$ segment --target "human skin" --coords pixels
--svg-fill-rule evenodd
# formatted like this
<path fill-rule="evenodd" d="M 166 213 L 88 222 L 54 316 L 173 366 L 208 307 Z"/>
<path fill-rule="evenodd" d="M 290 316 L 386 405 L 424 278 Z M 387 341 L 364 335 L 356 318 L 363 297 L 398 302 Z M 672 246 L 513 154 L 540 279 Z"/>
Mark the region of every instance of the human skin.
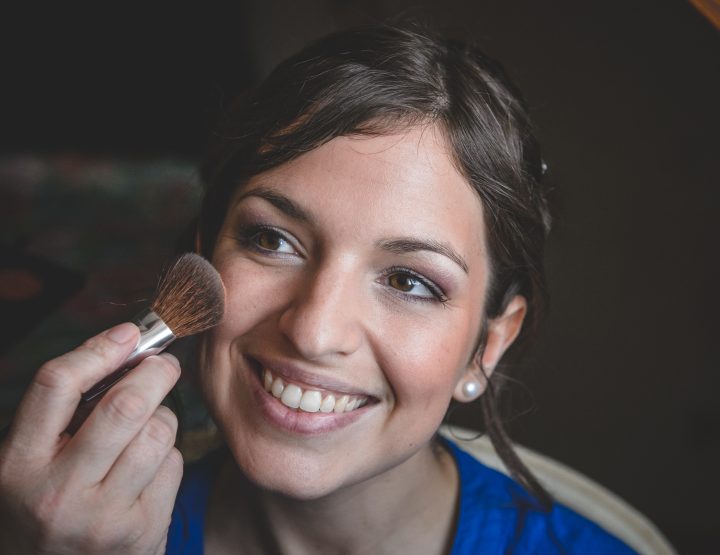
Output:
<path fill-rule="evenodd" d="M 233 518 L 263 512 L 277 543 L 293 553 L 338 552 L 441 552 L 447 547 L 453 523 L 457 477 L 451 458 L 431 441 L 452 396 L 461 401 L 463 380 L 482 380 L 476 348 L 490 268 L 486 257 L 481 203 L 451 162 L 441 133 L 431 126 L 383 136 L 338 138 L 250 182 L 238 192 L 221 231 L 213 258 L 228 291 L 226 318 L 203 342 L 201 381 L 207 399 L 232 453 L 214 486 L 207 521 L 208 552 L 235 551 L 239 541 L 252 551 L 253 529 L 246 538 L 228 535 Z M 65 432 L 83 392 L 120 365 L 137 342 L 138 329 L 128 322 L 90 339 L 77 349 L 43 365 L 35 377 L 0 448 L 0 553 L 163 553 L 173 503 L 182 473 L 182 459 L 173 446 L 177 423 L 173 413 L 158 405 L 177 380 L 181 369 L 170 354 L 148 358 L 106 395 L 72 438 Z M 366 406 L 344 415 L 303 414 L 288 409 L 264 392 L 256 375 L 255 358 L 305 381 L 369 396 Z M 490 372 L 519 330 L 525 310 L 523 298 L 516 297 L 501 316 L 489 321 L 481 365 Z M 408 238 L 448 245 L 465 261 L 461 264 L 438 252 L 408 249 Z M 311 219 L 303 222 L 276 207 L 281 195 L 303 209 Z M 238 242 L 238 229 L 260 221 L 277 229 L 274 233 L 254 231 Z M 245 476 L 253 483 L 251 493 L 259 504 L 248 508 L 242 495 Z M 275 191 L 275 204 L 258 196 L 261 187 Z"/>
<path fill-rule="evenodd" d="M 263 507 L 272 522 L 296 522 L 275 531 L 280 540 L 291 538 L 299 554 L 304 537 L 325 538 L 347 552 L 367 547 L 368 529 L 358 530 L 358 515 L 387 530 L 375 534 L 387 549 L 396 533 L 399 546 L 432 534 L 438 546 L 445 545 L 452 519 L 457 478 L 451 459 L 437 455 L 432 440 L 453 396 L 463 402 L 462 384 L 469 379 L 484 385 L 480 364 L 490 373 L 521 327 L 526 301 L 516 296 L 501 316 L 487 323 L 488 339 L 481 359 L 476 350 L 483 318 L 484 301 L 491 270 L 487 254 L 482 205 L 465 178 L 456 170 L 441 130 L 429 125 L 384 135 L 340 137 L 251 180 L 236 192 L 211 257 L 228 290 L 225 320 L 207 335 L 201 349 L 201 381 L 205 396 L 234 458 L 216 484 L 214 498 L 226 511 L 210 510 L 210 515 L 233 514 L 233 500 L 217 492 L 238 479 L 232 475 L 241 472 L 265 494 Z M 269 367 L 304 390 L 348 392 L 369 398 L 367 405 L 343 415 L 306 413 L 286 407 L 262 388 L 261 368 Z M 403 534 L 398 528 L 410 500 L 446 513 L 443 517 L 411 518 Z M 417 244 L 443 245 L 443 254 Z M 355 498 L 354 509 L 348 509 L 347 498 Z"/>
<path fill-rule="evenodd" d="M 182 456 L 173 446 L 177 427 L 176 417 L 167 407 L 157 407 L 181 374 L 178 361 L 169 354 L 149 357 L 103 398 L 73 436 L 65 432 L 79 403 L 81 394 L 123 363 L 136 345 L 140 332 L 134 324 L 125 323 L 93 337 L 76 349 L 44 364 L 36 374 L 16 413 L 9 435 L 0 446 L 0 553 L 27 554 L 163 554 L 172 507 L 182 474 Z"/>

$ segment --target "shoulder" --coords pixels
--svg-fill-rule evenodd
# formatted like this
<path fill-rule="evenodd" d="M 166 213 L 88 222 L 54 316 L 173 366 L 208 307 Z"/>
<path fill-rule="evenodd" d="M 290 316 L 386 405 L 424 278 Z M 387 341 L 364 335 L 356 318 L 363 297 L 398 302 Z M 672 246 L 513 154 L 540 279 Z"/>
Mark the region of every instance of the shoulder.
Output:
<path fill-rule="evenodd" d="M 630 555 L 636 553 L 619 540 L 588 519 L 560 504 L 555 504 L 550 511 L 544 510 L 534 498 L 509 477 L 484 465 L 450 441 L 444 440 L 455 459 L 460 479 L 460 494 L 456 532 L 452 555 L 463 555 L 473 553 L 513 553 L 517 555 L 535 553 L 581 554 L 586 555 L 605 554 Z"/>
<path fill-rule="evenodd" d="M 206 509 L 214 477 L 218 469 L 222 454 L 222 450 L 215 450 L 199 460 L 186 465 L 182 481 L 175 501 L 166 547 L 166 555 L 194 555 L 203 553 L 203 533 Z"/>

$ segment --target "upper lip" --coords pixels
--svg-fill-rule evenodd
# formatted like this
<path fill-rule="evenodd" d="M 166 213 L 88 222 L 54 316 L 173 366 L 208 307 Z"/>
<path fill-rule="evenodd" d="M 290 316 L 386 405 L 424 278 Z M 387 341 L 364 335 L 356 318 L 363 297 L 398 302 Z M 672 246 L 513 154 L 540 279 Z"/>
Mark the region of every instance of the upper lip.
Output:
<path fill-rule="evenodd" d="M 247 355 L 253 359 L 263 367 L 268 369 L 274 376 L 278 376 L 291 382 L 295 382 L 331 391 L 355 396 L 359 395 L 373 397 L 371 394 L 345 381 L 333 377 L 320 375 L 303 369 L 294 363 L 284 360 L 272 360 L 261 355 L 254 355 Z"/>

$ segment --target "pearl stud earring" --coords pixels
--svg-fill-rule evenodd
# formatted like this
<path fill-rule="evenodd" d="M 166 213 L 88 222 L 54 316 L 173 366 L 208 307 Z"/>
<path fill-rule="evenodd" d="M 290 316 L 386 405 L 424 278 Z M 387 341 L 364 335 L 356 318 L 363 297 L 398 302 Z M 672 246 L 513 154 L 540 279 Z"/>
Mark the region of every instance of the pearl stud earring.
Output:
<path fill-rule="evenodd" d="M 463 383 L 462 388 L 463 395 L 469 400 L 473 400 L 477 398 L 481 393 L 480 389 L 480 385 L 478 381 L 474 380 L 469 380 Z"/>

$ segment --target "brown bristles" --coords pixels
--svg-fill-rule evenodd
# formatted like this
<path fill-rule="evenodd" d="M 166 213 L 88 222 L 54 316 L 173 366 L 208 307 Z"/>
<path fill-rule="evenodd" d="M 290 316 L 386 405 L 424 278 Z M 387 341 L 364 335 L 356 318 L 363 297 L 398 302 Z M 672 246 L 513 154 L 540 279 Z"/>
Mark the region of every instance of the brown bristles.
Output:
<path fill-rule="evenodd" d="M 168 326 L 176 337 L 183 337 L 204 331 L 218 324 L 223 317 L 225 302 L 225 289 L 219 274 L 207 260 L 196 254 L 188 253 L 179 257 L 164 273 L 159 282 L 155 299 L 151 309 L 158 314 Z"/>

